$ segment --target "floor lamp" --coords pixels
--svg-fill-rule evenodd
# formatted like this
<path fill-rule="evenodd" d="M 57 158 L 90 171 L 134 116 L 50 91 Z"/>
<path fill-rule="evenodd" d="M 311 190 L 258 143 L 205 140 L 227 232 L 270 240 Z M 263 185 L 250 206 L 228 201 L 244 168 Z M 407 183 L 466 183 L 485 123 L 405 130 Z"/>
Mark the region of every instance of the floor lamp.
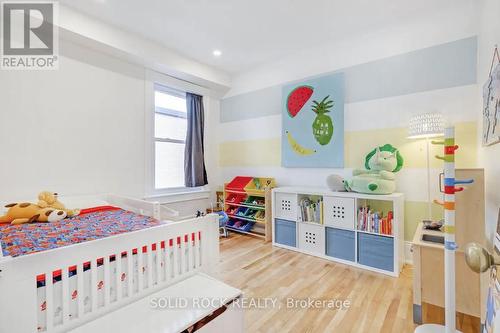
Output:
<path fill-rule="evenodd" d="M 432 222 L 432 203 L 431 198 L 430 177 L 431 179 L 430 170 L 430 139 L 432 138 L 439 137 L 444 135 L 444 120 L 442 115 L 438 113 L 427 113 L 414 116 L 410 119 L 408 138 L 411 139 L 425 139 L 426 141 L 427 189 L 427 196 L 428 214 L 427 218 Z"/>

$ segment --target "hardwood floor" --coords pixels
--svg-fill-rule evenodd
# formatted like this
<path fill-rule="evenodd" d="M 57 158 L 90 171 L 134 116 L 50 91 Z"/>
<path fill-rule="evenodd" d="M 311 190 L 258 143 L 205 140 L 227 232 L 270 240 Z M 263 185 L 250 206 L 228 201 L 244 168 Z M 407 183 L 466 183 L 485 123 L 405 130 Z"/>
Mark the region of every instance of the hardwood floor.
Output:
<path fill-rule="evenodd" d="M 282 308 L 270 306 L 264 309 L 254 308 L 246 310 L 245 315 L 246 332 L 379 332 L 413 332 L 415 327 L 412 321 L 412 267 L 405 267 L 399 278 L 393 278 L 291 251 L 277 248 L 256 238 L 231 233 L 231 237 L 222 239 L 220 243 L 221 255 L 221 262 L 218 268 L 218 277 L 227 283 L 244 291 L 246 297 L 258 299 L 262 302 L 267 298 L 277 298 Z M 319 300 L 350 300 L 350 307 L 346 309 L 310 308 L 286 308 L 287 299 L 303 300 L 309 298 Z M 464 332 L 479 332 L 479 319 L 459 314 L 456 327 Z M 441 323 L 444 319 L 444 314 L 441 308 L 425 306 L 423 310 L 425 322 Z"/>

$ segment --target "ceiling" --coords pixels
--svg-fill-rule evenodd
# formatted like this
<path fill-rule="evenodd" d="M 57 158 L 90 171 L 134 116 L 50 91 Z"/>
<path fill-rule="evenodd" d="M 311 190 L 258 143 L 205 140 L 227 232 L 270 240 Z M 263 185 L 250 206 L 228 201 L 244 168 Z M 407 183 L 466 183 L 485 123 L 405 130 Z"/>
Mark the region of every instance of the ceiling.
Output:
<path fill-rule="evenodd" d="M 354 0 L 349 1 L 343 0 L 140 0 L 61 0 L 60 3 L 130 32 L 136 33 L 146 38 L 157 42 L 190 58 L 233 74 L 251 69 L 263 63 L 275 60 L 305 48 L 316 46 L 410 18 L 423 17 L 431 11 L 444 10 L 472 0 Z M 222 50 L 222 56 L 217 58 L 211 54 L 214 49 Z"/>

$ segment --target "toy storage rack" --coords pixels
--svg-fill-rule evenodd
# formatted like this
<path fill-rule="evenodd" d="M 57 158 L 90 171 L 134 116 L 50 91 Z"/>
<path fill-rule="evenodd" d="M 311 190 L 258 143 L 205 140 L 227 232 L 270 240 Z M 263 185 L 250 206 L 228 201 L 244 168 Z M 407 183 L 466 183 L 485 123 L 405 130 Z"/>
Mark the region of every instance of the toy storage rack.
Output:
<path fill-rule="evenodd" d="M 273 232 L 272 236 L 273 246 L 279 247 L 303 253 L 396 277 L 399 275 L 404 263 L 404 195 L 400 193 L 395 193 L 388 195 L 374 195 L 349 192 L 333 192 L 323 188 L 299 187 L 280 187 L 272 190 L 272 223 Z M 392 231 L 390 235 L 367 231 L 358 230 L 358 208 L 367 204 L 381 208 L 387 216 L 389 208 L 393 213 Z M 321 220 L 314 223 L 301 221 L 299 209 L 299 199 L 308 196 L 315 198 L 322 197 L 322 209 Z"/>
<path fill-rule="evenodd" d="M 270 242 L 272 238 L 272 228 L 271 217 L 272 213 L 271 200 L 271 191 L 275 184 L 274 178 L 246 177 L 235 177 L 235 178 L 224 186 L 224 211 L 228 214 L 229 220 L 227 227 L 229 230 L 262 238 Z M 246 229 L 237 228 L 229 225 L 237 221 L 253 223 Z M 253 201 L 261 201 L 261 204 L 254 204 Z M 260 188 L 256 187 L 256 183 L 261 184 Z"/>

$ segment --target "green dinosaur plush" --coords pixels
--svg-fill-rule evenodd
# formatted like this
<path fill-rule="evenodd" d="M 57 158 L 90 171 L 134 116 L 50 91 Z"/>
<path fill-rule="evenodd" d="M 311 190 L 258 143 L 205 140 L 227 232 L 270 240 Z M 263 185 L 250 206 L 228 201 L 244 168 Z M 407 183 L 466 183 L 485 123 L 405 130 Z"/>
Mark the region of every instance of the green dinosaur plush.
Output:
<path fill-rule="evenodd" d="M 385 144 L 384 146 L 377 147 L 366 156 L 365 163 L 366 170 L 353 170 L 353 179 L 346 181 L 346 190 L 362 193 L 375 194 L 391 194 L 396 190 L 395 175 L 403 166 L 403 158 L 396 148 L 389 144 Z"/>

